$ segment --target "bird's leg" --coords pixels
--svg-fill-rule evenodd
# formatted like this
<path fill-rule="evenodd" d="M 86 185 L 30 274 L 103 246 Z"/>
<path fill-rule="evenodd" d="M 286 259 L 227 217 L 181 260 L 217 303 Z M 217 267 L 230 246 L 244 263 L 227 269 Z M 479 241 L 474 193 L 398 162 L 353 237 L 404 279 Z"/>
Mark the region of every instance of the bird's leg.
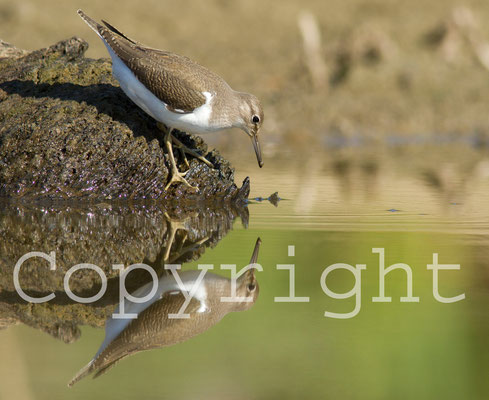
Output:
<path fill-rule="evenodd" d="M 172 245 L 174 241 L 177 230 L 183 228 L 179 225 L 175 224 L 174 225 L 170 219 L 169 221 L 169 232 L 166 249 L 164 254 L 164 258 L 165 264 L 169 259 L 170 253 Z"/>
<path fill-rule="evenodd" d="M 176 147 L 180 149 L 183 158 L 188 168 L 189 164 L 185 155 L 185 153 L 189 154 L 203 162 L 211 168 L 215 167 L 203 156 L 198 153 L 194 150 L 190 148 L 185 145 L 173 135 L 171 135 L 172 142 Z M 170 130 L 162 123 L 158 122 L 157 125 L 160 130 L 166 134 Z"/>
<path fill-rule="evenodd" d="M 183 144 L 181 141 L 176 138 L 176 137 L 172 136 L 172 140 L 175 145 L 183 152 L 189 154 L 203 162 L 211 168 L 214 168 L 212 164 L 205 158 L 192 149 Z M 185 160 L 186 162 L 186 157 Z M 188 161 L 187 164 L 188 166 Z"/>
<path fill-rule="evenodd" d="M 191 188 L 198 191 L 198 188 L 190 185 L 184 177 L 188 171 L 181 173 L 178 170 L 173 153 L 172 143 L 171 129 L 168 129 L 165 135 L 165 143 L 169 157 L 172 171 L 171 172 L 171 178 L 165 188 L 165 192 L 173 183 L 178 183 L 178 182 L 182 183 Z"/>
<path fill-rule="evenodd" d="M 189 163 L 186 156 L 185 157 L 185 153 L 183 149 L 184 148 L 179 147 L 180 154 L 183 159 L 185 163 L 187 168 L 189 169 L 190 167 Z M 174 137 L 172 134 L 172 139 L 174 139 Z"/>
<path fill-rule="evenodd" d="M 166 248 L 163 257 L 164 263 L 168 262 L 170 258 L 170 254 L 172 246 L 175 240 L 176 232 L 179 230 L 184 230 L 185 234 L 184 241 L 186 238 L 187 232 L 187 228 L 184 222 L 189 219 L 188 217 L 183 220 L 177 220 L 170 217 L 166 211 L 164 214 L 166 220 L 168 224 L 167 227 L 168 235 Z M 180 245 L 177 247 L 181 247 Z M 177 248 L 177 252 L 179 251 Z"/>
<path fill-rule="evenodd" d="M 184 242 L 180 247 L 177 253 L 169 260 L 171 264 L 175 260 L 187 253 L 196 250 L 204 244 L 210 238 L 207 236 L 202 239 L 196 242 L 194 242 L 189 245 L 183 246 Z"/>

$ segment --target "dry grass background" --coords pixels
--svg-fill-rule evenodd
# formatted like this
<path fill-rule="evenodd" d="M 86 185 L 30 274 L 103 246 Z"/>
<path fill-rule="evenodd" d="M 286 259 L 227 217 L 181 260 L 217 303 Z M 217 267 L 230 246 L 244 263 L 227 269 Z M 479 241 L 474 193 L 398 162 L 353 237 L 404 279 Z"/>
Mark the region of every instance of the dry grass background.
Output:
<path fill-rule="evenodd" d="M 0 38 L 19 47 L 30 49 L 40 48 L 74 35 L 80 36 L 90 42 L 89 57 L 108 57 L 102 43 L 77 16 L 76 9 L 80 8 L 96 19 L 106 19 L 131 37 L 154 47 L 168 49 L 188 56 L 221 74 L 234 88 L 255 93 L 262 99 L 267 113 L 263 138 L 269 153 L 279 150 L 281 142 L 306 148 L 312 143 L 324 143 L 386 138 L 390 134 L 431 136 L 435 134 L 475 135 L 485 141 L 489 134 L 489 70 L 481 66 L 467 40 L 459 33 L 450 30 L 452 16 L 457 7 L 464 7 L 473 17 L 470 29 L 481 43 L 489 42 L 489 3 L 484 0 L 455 1 L 451 0 L 346 0 L 261 1 L 257 0 L 171 0 L 114 1 L 74 0 L 0 0 Z M 317 21 L 321 38 L 318 55 L 324 61 L 326 69 L 326 85 L 321 87 L 312 83 L 298 22 L 301 12 L 310 12 Z M 426 46 L 426 36 L 429 32 L 433 43 Z"/>

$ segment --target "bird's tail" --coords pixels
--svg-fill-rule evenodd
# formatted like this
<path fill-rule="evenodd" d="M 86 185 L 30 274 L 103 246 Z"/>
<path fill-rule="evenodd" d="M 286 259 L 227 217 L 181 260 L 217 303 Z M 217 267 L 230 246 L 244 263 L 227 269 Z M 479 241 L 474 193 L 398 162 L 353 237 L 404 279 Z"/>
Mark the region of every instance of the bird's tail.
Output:
<path fill-rule="evenodd" d="M 77 12 L 80 17 L 100 36 L 101 36 L 101 30 L 105 28 L 100 24 L 88 16 L 80 9 L 78 9 Z"/>
<path fill-rule="evenodd" d="M 93 369 L 92 367 L 94 362 L 94 360 L 92 360 L 78 372 L 66 386 L 71 387 L 80 380 L 91 373 Z"/>

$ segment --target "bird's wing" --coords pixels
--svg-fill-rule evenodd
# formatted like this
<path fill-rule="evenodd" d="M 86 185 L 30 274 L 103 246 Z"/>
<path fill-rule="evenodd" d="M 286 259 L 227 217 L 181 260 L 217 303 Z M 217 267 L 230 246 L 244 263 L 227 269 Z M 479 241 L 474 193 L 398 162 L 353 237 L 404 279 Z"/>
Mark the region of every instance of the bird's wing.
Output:
<path fill-rule="evenodd" d="M 168 319 L 168 314 L 178 312 L 186 300 L 182 292 L 165 292 L 162 298 L 143 311 L 111 342 L 107 346 L 103 351 L 80 370 L 68 384 L 70 387 L 89 374 L 94 373 L 93 379 L 105 373 L 125 357 L 142 351 L 174 344 L 187 339 L 192 336 L 189 332 L 194 325 L 193 317 L 202 304 L 193 297 L 183 312 L 191 315 L 189 319 Z M 186 328 L 178 329 L 182 325 L 190 325 Z"/>
<path fill-rule="evenodd" d="M 204 94 L 206 90 L 204 83 L 199 77 L 198 71 L 204 68 L 192 62 L 188 58 L 159 50 L 136 46 L 131 58 L 121 59 L 142 83 L 154 94 L 168 106 L 169 110 L 184 113 L 189 113 L 206 103 L 206 98 Z"/>
<path fill-rule="evenodd" d="M 192 328 L 194 316 L 197 311 L 201 306 L 200 301 L 192 298 L 183 313 L 191 314 L 189 319 L 173 319 L 168 317 L 168 314 L 174 313 L 178 313 L 185 301 L 184 295 L 180 292 L 166 292 L 162 298 L 140 313 L 137 319 L 132 320 L 130 324 L 121 332 L 117 338 L 112 341 L 90 365 L 90 372 L 95 372 L 94 377 L 95 378 L 105 373 L 120 360 L 130 355 L 146 350 L 172 345 L 184 340 L 188 339 L 188 330 Z"/>
<path fill-rule="evenodd" d="M 101 25 L 89 17 L 79 9 L 78 13 L 87 24 L 101 37 L 112 50 L 134 74 L 140 82 L 144 84 L 153 94 L 166 104 L 169 110 L 181 113 L 189 113 L 206 103 L 206 96 L 202 93 L 207 91 L 206 84 L 207 79 L 202 79 L 201 71 L 206 76 L 211 75 L 220 80 L 218 76 L 187 58 L 169 52 L 146 47 L 129 38 L 107 22 L 103 21 L 106 26 Z"/>

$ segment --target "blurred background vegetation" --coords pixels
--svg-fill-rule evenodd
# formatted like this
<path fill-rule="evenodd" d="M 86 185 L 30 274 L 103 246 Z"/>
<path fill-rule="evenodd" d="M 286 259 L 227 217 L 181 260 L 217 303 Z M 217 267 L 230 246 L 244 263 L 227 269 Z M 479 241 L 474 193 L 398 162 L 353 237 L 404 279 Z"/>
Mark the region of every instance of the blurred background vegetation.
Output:
<path fill-rule="evenodd" d="M 440 134 L 451 140 L 462 135 L 487 144 L 489 129 L 487 106 L 489 102 L 489 25 L 489 3 L 482 0 L 403 1 L 399 0 L 289 0 L 264 2 L 257 0 L 209 0 L 204 2 L 185 0 L 104 1 L 0 0 L 0 38 L 21 48 L 33 50 L 72 36 L 81 36 L 90 43 L 88 57 L 108 57 L 102 43 L 76 15 L 76 9 L 81 8 L 96 19 L 106 19 L 129 36 L 152 47 L 167 49 L 190 57 L 220 74 L 235 88 L 254 93 L 265 103 L 266 123 L 262 136 L 269 153 L 280 151 L 282 142 L 306 147 L 318 143 L 324 145 L 354 141 L 383 140 L 392 135 L 409 135 L 428 139 Z"/>

